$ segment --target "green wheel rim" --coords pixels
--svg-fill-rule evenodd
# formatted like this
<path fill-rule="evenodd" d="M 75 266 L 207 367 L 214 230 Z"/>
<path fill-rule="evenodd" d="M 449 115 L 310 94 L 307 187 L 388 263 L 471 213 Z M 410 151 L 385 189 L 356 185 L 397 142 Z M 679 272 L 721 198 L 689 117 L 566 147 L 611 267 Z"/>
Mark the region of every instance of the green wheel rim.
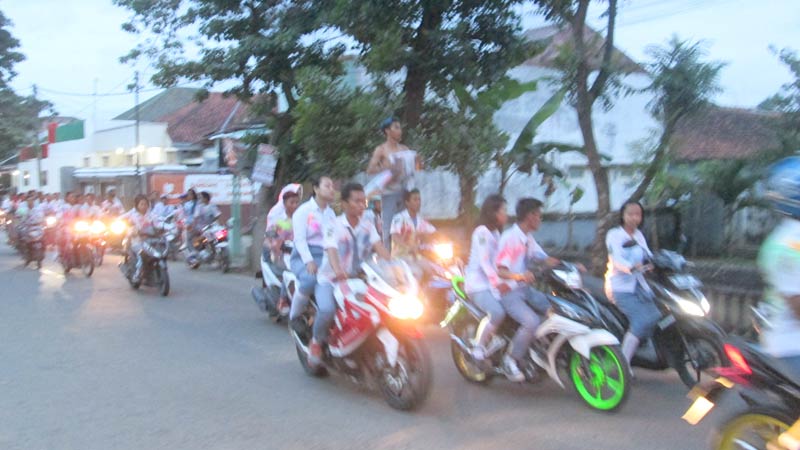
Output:
<path fill-rule="evenodd" d="M 582 399 L 592 407 L 599 410 L 612 410 L 620 404 L 625 394 L 625 385 L 627 381 L 623 367 L 615 353 L 606 346 L 591 349 L 590 359 L 587 366 L 582 356 L 578 352 L 573 353 L 570 363 L 570 374 L 575 387 Z"/>

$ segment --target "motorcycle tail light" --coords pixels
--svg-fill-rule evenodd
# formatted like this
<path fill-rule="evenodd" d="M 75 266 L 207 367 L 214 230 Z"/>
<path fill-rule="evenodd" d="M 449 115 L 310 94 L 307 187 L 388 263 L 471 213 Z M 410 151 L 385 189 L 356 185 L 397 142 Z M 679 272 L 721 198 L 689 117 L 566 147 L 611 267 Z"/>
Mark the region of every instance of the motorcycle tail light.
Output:
<path fill-rule="evenodd" d="M 735 346 L 728 344 L 724 344 L 724 350 L 726 355 L 731 363 L 731 366 L 738 369 L 745 374 L 752 374 L 752 370 L 739 349 Z"/>
<path fill-rule="evenodd" d="M 222 241 L 227 239 L 228 234 L 228 230 L 227 229 L 223 229 L 216 232 L 215 236 L 218 241 Z"/>

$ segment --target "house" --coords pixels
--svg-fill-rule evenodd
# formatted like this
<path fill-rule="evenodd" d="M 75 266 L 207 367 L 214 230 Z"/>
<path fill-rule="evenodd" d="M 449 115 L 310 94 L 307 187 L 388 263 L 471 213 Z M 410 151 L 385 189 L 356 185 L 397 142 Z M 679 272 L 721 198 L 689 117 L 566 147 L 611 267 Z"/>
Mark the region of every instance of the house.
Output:
<path fill-rule="evenodd" d="M 85 122 L 76 118 L 61 116 L 49 118 L 43 121 L 42 129 L 39 134 L 41 145 L 36 147 L 32 146 L 25 147 L 20 150 L 12 182 L 18 191 L 37 190 L 49 193 L 60 192 L 70 189 L 69 184 L 70 171 L 66 170 L 66 176 L 63 168 L 73 167 L 80 162 L 89 147 L 89 140 L 86 135 L 85 128 Z"/>

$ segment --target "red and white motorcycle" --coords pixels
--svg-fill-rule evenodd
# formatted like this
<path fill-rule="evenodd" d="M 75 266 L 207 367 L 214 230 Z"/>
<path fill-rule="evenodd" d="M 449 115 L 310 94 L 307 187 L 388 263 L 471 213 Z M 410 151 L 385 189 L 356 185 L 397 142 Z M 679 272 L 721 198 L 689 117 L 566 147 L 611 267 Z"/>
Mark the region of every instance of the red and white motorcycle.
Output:
<path fill-rule="evenodd" d="M 391 407 L 402 410 L 411 410 L 421 405 L 427 397 L 432 380 L 430 355 L 418 326 L 423 313 L 423 302 L 418 298 L 419 286 L 407 264 L 401 261 L 362 262 L 363 279 L 351 279 L 337 284 L 334 288 L 337 310 L 330 332 L 327 348 L 323 349 L 322 365 L 312 367 L 308 362 L 308 350 L 316 307 L 315 300 L 311 301 L 300 319 L 295 321 L 290 328 L 301 364 L 308 374 L 319 377 L 326 375 L 328 368 L 349 375 L 351 380 L 378 389 Z"/>

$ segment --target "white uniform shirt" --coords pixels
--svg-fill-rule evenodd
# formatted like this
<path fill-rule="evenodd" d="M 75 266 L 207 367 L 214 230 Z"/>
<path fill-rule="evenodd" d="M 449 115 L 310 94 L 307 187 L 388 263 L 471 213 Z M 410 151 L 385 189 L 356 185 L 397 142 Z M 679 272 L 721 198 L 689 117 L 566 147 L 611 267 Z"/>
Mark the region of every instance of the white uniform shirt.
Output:
<path fill-rule="evenodd" d="M 502 233 L 498 246 L 496 261 L 496 267 L 504 267 L 513 273 L 523 273 L 528 270 L 527 266 L 529 260 L 540 261 L 547 259 L 548 255 L 536 241 L 532 234 L 523 232 L 516 223 L 514 225 Z M 519 282 L 506 280 L 510 288 L 513 289 L 519 285 Z"/>
<path fill-rule="evenodd" d="M 633 274 L 632 269 L 637 264 L 643 263 L 646 258 L 652 255 L 644 236 L 638 228 L 631 237 L 621 225 L 608 231 L 606 238 L 606 244 L 608 251 L 608 262 L 605 277 L 605 286 L 606 294 L 609 298 L 613 297 L 611 292 L 634 293 L 638 282 L 644 289 L 649 290 L 649 286 L 646 282 L 642 273 Z M 627 247 L 623 246 L 631 240 L 635 241 L 636 245 Z"/>
<path fill-rule="evenodd" d="M 392 241 L 392 257 L 402 257 L 409 256 L 409 249 L 406 248 L 405 242 L 412 242 L 418 239 L 418 235 L 427 235 L 435 233 L 436 228 L 424 219 L 418 213 L 415 221 L 410 215 L 407 209 L 394 215 L 391 223 L 390 234 L 395 235 L 399 235 L 401 239 Z"/>
<path fill-rule="evenodd" d="M 299 206 L 292 217 L 292 225 L 294 236 L 294 246 L 305 265 L 314 260 L 309 250 L 309 246 L 323 247 L 323 230 L 326 223 L 332 223 L 336 218 L 335 214 L 332 209 L 328 206 L 324 209 L 320 208 L 313 196 L 306 202 Z"/>
<path fill-rule="evenodd" d="M 472 235 L 469 260 L 465 270 L 465 291 L 470 294 L 487 290 L 491 290 L 495 297 L 499 299 L 499 293 L 496 288 L 500 281 L 496 268 L 495 263 L 500 235 L 498 231 L 490 231 L 486 226 L 482 225 L 474 230 Z"/>
<path fill-rule="evenodd" d="M 761 336 L 761 340 L 765 350 L 772 355 L 778 357 L 800 356 L 800 320 L 786 303 L 784 297 L 792 297 L 800 295 L 800 221 L 791 219 L 784 219 L 768 237 L 759 253 L 758 264 L 767 285 L 766 296 L 769 318 L 772 327 L 765 329 Z"/>
<path fill-rule="evenodd" d="M 350 276 L 356 276 L 359 267 L 354 267 L 355 254 L 357 250 L 360 261 L 365 261 L 372 252 L 373 246 L 381 240 L 373 224 L 361 218 L 355 227 L 351 226 L 345 215 L 343 213 L 325 226 L 323 247 L 325 250 L 333 248 L 337 249 L 341 268 Z M 318 282 L 331 284 L 336 276 L 326 251 L 323 257 L 322 263 L 317 278 Z"/>

